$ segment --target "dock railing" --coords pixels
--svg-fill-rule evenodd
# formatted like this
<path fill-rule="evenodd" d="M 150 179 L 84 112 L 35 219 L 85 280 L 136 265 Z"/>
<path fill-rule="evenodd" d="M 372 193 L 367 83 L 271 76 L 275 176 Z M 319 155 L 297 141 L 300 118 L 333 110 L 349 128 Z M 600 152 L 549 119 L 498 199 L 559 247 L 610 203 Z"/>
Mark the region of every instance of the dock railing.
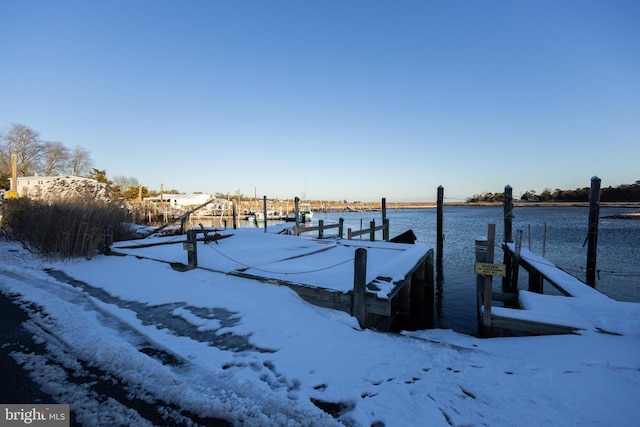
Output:
<path fill-rule="evenodd" d="M 348 228 L 347 233 L 347 239 L 351 240 L 355 237 L 363 235 L 369 234 L 370 241 L 375 241 L 375 235 L 376 231 L 383 231 L 383 240 L 388 242 L 389 238 L 389 219 L 384 217 L 383 225 L 377 226 L 375 225 L 375 221 L 373 220 L 370 221 L 370 228 L 354 231 L 350 228 Z"/>
<path fill-rule="evenodd" d="M 294 234 L 297 236 L 303 233 L 305 233 L 317 231 L 319 240 L 325 238 L 325 230 L 338 228 L 337 237 L 342 239 L 344 234 L 344 219 L 340 218 L 338 223 L 334 224 L 325 225 L 323 220 L 318 220 L 318 226 L 302 226 L 294 227 Z M 378 231 L 383 231 L 383 241 L 389 241 L 389 219 L 385 218 L 383 225 L 376 226 L 374 220 L 370 221 L 370 228 L 354 231 L 350 228 L 347 229 L 347 239 L 351 240 L 355 237 L 365 235 L 369 235 L 370 241 L 375 241 L 375 233 Z"/>
<path fill-rule="evenodd" d="M 294 229 L 294 234 L 297 236 L 302 233 L 309 232 L 318 231 L 318 238 L 323 240 L 325 230 L 330 229 L 337 228 L 338 232 L 337 236 L 341 239 L 343 238 L 343 234 L 344 222 L 343 218 L 340 218 L 338 223 L 334 224 L 325 225 L 323 220 L 318 220 L 318 226 L 305 227 L 295 226 Z"/>

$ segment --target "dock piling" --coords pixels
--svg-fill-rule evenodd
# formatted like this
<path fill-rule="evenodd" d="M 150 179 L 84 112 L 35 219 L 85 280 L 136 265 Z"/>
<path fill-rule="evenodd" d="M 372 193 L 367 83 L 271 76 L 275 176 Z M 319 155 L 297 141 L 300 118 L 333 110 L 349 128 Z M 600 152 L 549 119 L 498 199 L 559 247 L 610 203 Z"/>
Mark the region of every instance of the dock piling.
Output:
<path fill-rule="evenodd" d="M 589 196 L 589 223 L 587 240 L 588 244 L 587 251 L 586 281 L 590 286 L 595 287 L 597 248 L 598 228 L 600 201 L 600 192 L 601 180 L 597 176 L 591 177 L 591 184 Z"/>
<path fill-rule="evenodd" d="M 366 275 L 367 254 L 367 250 L 363 248 L 357 248 L 355 252 L 354 265 L 354 286 L 353 295 L 352 314 L 358 321 L 361 327 L 366 327 L 366 310 L 365 297 Z"/>
<path fill-rule="evenodd" d="M 506 184 L 504 192 L 503 212 L 504 222 L 504 241 L 505 243 L 513 241 L 512 233 L 513 211 L 512 187 Z M 515 288 L 517 288 L 517 283 L 513 285 L 512 278 L 512 269 L 513 269 L 511 257 L 504 253 L 503 262 L 505 265 L 506 273 L 502 280 L 503 292 L 515 292 Z"/>
<path fill-rule="evenodd" d="M 437 250 L 436 248 L 437 257 L 436 264 L 440 270 L 443 264 L 443 243 L 444 239 L 443 226 L 443 216 L 444 194 L 444 188 L 441 184 L 437 189 Z"/>
<path fill-rule="evenodd" d="M 237 229 L 237 217 L 236 204 L 234 201 L 232 204 L 232 215 L 233 229 Z"/>
<path fill-rule="evenodd" d="M 476 293 L 477 323 L 478 333 L 482 335 L 483 331 L 482 313 L 481 308 L 483 305 L 485 281 L 484 280 L 484 276 L 476 273 Z M 487 244 L 487 237 L 482 237 L 475 240 L 475 263 L 482 263 L 486 262 Z"/>
<path fill-rule="evenodd" d="M 488 336 L 491 331 L 491 307 L 493 298 L 492 285 L 492 280 L 493 276 L 487 274 L 484 279 L 484 306 L 482 323 L 483 321 L 483 333 Z M 488 226 L 486 258 L 486 263 L 493 263 L 494 259 L 495 237 L 495 224 L 491 222 Z"/>
<path fill-rule="evenodd" d="M 515 253 L 511 259 L 512 267 L 512 276 L 510 281 L 511 285 L 510 286 L 514 293 L 518 286 L 519 270 L 521 253 L 522 241 L 522 230 L 516 230 Z"/>
<path fill-rule="evenodd" d="M 187 230 L 187 241 L 186 246 L 188 257 L 188 269 L 193 269 L 197 267 L 197 234 L 196 230 Z"/>
<path fill-rule="evenodd" d="M 381 203 L 382 220 L 382 224 L 388 224 L 388 220 L 386 210 L 386 198 L 382 198 Z M 384 241 L 389 241 L 389 227 L 387 227 L 382 230 L 383 238 Z"/>
<path fill-rule="evenodd" d="M 300 228 L 299 219 L 299 203 L 300 199 L 296 196 L 294 199 L 294 208 L 295 222 L 295 226 L 294 231 L 295 229 L 295 235 L 299 235 L 299 226 Z"/>

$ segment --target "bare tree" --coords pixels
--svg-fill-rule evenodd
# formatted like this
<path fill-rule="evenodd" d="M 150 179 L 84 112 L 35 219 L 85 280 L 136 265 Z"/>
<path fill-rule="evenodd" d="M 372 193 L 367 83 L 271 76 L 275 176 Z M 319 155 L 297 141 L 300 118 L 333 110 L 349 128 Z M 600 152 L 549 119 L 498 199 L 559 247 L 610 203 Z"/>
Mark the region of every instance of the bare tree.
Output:
<path fill-rule="evenodd" d="M 71 152 L 70 164 L 71 174 L 75 176 L 79 176 L 86 177 L 90 175 L 93 167 L 93 162 L 91 159 L 89 151 L 80 146 L 76 146 Z"/>
<path fill-rule="evenodd" d="M 114 185 L 118 186 L 119 187 L 124 190 L 126 190 L 133 187 L 134 188 L 138 188 L 139 184 L 139 181 L 134 177 L 128 177 L 120 175 L 116 175 L 118 176 L 114 176 L 112 180 Z"/>
<path fill-rule="evenodd" d="M 12 124 L 9 130 L 3 134 L 0 143 L 0 168 L 1 173 L 9 175 L 11 172 L 11 154 L 17 154 L 17 169 L 20 176 L 29 176 L 40 170 L 40 163 L 42 156 L 42 144 L 40 140 L 40 136 L 38 132 L 25 125 L 17 124 Z"/>
<path fill-rule="evenodd" d="M 70 169 L 71 155 L 68 148 L 66 147 L 60 142 L 45 141 L 42 145 L 42 172 L 44 176 L 53 176 L 66 174 Z"/>

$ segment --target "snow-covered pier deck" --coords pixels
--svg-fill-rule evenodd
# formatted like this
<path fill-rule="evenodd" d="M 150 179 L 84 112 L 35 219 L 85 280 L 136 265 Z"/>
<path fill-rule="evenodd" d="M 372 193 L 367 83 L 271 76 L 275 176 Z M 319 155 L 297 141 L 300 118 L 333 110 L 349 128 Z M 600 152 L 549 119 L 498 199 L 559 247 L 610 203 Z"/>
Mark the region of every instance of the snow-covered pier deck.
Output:
<path fill-rule="evenodd" d="M 252 279 L 271 284 L 288 286 L 307 301 L 318 306 L 344 311 L 354 315 L 354 301 L 359 299 L 354 295 L 355 253 L 359 247 L 367 250 L 363 315 L 357 315 L 362 327 L 373 327 L 386 330 L 397 326 L 406 328 L 409 320 L 426 319 L 432 315 L 433 287 L 433 249 L 423 245 L 339 239 L 319 239 L 282 234 L 266 233 L 258 229 L 228 229 L 219 233 L 222 238 L 205 241 L 203 234 L 197 240 L 197 268 L 208 270 L 215 273 Z M 114 253 L 156 260 L 167 263 L 177 269 L 184 270 L 188 255 L 186 248 L 190 248 L 185 235 L 180 236 L 158 237 L 114 243 L 111 249 Z"/>
<path fill-rule="evenodd" d="M 574 333 L 581 330 L 588 330 L 619 335 L 624 335 L 640 330 L 640 304 L 636 303 L 616 301 L 567 273 L 545 258 L 521 247 L 519 259 L 519 265 L 529 273 L 529 290 L 519 290 L 517 300 L 521 310 L 502 307 L 491 307 L 491 327 L 522 331 L 535 334 Z M 546 280 L 563 295 L 543 295 L 543 284 Z M 503 249 L 508 256 L 513 256 L 516 249 L 514 243 L 503 244 Z"/>

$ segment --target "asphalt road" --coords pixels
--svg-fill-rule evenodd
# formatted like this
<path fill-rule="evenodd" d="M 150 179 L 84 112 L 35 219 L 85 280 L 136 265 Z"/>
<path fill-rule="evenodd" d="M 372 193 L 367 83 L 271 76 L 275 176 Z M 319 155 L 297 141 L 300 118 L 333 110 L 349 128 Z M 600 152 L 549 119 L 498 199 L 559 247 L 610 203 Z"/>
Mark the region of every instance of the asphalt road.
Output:
<path fill-rule="evenodd" d="M 42 337 L 52 332 L 38 327 L 38 318 L 43 315 L 39 307 L 31 305 L 27 306 L 22 305 L 18 297 L 0 292 L 0 404 L 69 404 L 71 409 L 70 425 L 124 425 L 118 418 L 101 418 L 100 413 L 93 417 L 87 413 L 87 407 L 104 407 L 106 402 L 115 402 L 128 419 L 137 419 L 143 424 L 158 426 L 178 426 L 182 425 L 197 426 L 231 426 L 225 420 L 201 417 L 183 410 L 157 396 L 155 401 L 132 398 L 128 384 L 115 374 L 101 370 L 86 363 L 79 358 L 73 363 L 77 366 L 71 371 L 67 365 L 60 360 L 57 354 L 64 353 L 65 358 L 74 357 L 72 348 L 55 348 L 56 345 L 65 345 L 57 341 L 53 334 L 50 340 Z M 31 366 L 19 364 L 20 354 L 37 355 L 42 356 L 45 364 L 67 373 L 66 378 L 55 384 L 43 384 L 41 378 L 32 378 Z M 74 410 L 75 402 L 61 401 L 54 395 L 46 393 L 45 389 L 51 389 L 59 396 L 78 396 L 78 390 L 86 391 L 86 397 L 81 405 L 82 414 L 77 414 Z M 114 404 L 110 403 L 109 410 L 113 410 Z"/>

